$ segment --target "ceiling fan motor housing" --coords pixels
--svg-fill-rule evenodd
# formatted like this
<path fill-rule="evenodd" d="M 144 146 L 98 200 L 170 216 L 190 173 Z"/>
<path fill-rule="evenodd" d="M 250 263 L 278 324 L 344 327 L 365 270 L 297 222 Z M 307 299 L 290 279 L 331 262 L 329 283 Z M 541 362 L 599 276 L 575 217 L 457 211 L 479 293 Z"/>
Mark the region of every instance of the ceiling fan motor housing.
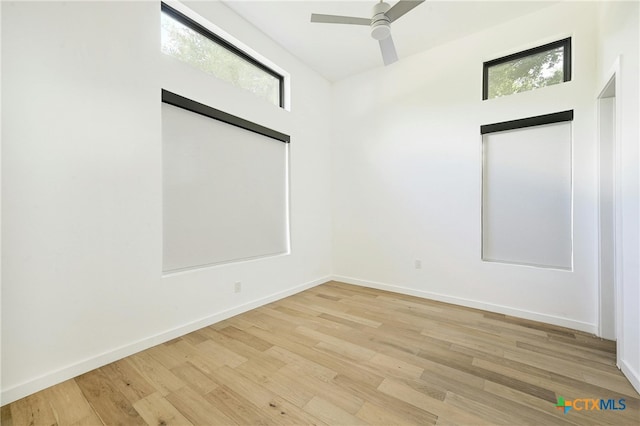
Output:
<path fill-rule="evenodd" d="M 374 39 L 378 40 L 382 40 L 386 38 L 390 35 L 390 19 L 386 16 L 386 12 L 390 9 L 389 3 L 381 2 L 376 4 L 373 8 L 373 16 L 371 20 L 371 35 Z"/>

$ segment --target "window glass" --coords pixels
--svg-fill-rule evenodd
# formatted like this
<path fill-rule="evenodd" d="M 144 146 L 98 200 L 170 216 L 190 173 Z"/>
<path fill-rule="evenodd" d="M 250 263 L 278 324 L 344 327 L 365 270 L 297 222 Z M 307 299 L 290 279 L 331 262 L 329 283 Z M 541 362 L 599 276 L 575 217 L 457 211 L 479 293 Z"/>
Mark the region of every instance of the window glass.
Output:
<path fill-rule="evenodd" d="M 519 53 L 485 63 L 484 84 L 484 99 L 490 99 L 561 83 L 570 80 L 570 58 L 569 49 L 570 38 L 549 45 Z"/>
<path fill-rule="evenodd" d="M 192 24 L 191 20 L 164 5 L 161 15 L 161 49 L 163 53 L 173 56 L 193 66 L 202 71 L 228 82 L 276 105 L 282 106 L 281 91 L 282 77 L 263 66 L 259 66 L 244 55 L 239 54 L 240 52 L 232 50 L 214 38 L 213 34 L 202 35 L 208 30 Z"/>

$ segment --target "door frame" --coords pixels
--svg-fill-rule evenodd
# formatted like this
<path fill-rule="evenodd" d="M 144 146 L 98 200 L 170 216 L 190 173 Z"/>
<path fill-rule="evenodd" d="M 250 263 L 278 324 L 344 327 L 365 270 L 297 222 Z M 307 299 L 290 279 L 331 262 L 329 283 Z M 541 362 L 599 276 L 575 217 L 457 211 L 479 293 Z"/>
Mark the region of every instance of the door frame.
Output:
<path fill-rule="evenodd" d="M 621 284 L 622 258 L 622 223 L 620 166 L 621 162 L 620 137 L 621 125 L 621 100 L 620 57 L 617 57 L 600 87 L 597 97 L 597 128 L 598 148 L 597 152 L 598 194 L 598 288 L 597 308 L 598 316 L 598 334 L 602 336 L 603 315 L 601 308 L 601 301 L 603 289 L 600 272 L 602 256 L 601 238 L 600 183 L 601 172 L 600 167 L 600 149 L 602 141 L 600 130 L 602 115 L 600 100 L 612 97 L 610 87 L 614 84 L 613 95 L 614 99 L 614 120 L 613 124 L 614 136 L 612 143 L 613 155 L 613 168 L 612 172 L 613 186 L 612 200 L 613 204 L 613 264 L 614 312 L 616 347 L 616 365 L 620 367 L 621 352 L 622 347 L 620 343 L 623 338 L 622 317 L 623 301 L 623 288 Z"/>

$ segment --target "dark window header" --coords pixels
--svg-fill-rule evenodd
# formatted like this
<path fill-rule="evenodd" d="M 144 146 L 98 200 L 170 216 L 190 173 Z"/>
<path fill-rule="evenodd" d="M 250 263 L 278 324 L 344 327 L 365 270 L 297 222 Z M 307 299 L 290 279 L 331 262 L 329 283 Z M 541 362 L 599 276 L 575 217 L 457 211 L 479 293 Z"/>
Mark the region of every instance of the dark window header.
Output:
<path fill-rule="evenodd" d="M 233 115 L 206 105 L 197 102 L 166 90 L 162 88 L 162 102 L 226 123 L 258 134 L 278 140 L 285 143 L 290 143 L 290 136 L 260 125 Z"/>
<path fill-rule="evenodd" d="M 517 129 L 536 126 L 568 121 L 572 121 L 574 117 L 573 110 L 569 110 L 560 112 L 525 118 L 480 126 L 481 134 L 485 134 Z"/>

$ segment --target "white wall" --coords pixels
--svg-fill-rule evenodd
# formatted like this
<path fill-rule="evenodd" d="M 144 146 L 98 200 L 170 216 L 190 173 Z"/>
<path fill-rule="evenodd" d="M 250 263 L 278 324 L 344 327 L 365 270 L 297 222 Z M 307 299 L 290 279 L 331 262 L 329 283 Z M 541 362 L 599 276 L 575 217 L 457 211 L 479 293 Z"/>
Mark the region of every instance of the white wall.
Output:
<path fill-rule="evenodd" d="M 334 99 L 333 199 L 334 225 L 334 274 L 343 280 L 471 306 L 595 332 L 597 320 L 596 134 L 595 115 L 596 58 L 594 53 L 596 10 L 595 3 L 571 2 L 553 6 L 476 34 L 401 60 L 392 66 L 362 74 L 335 84 Z M 481 125 L 561 111 L 573 109 L 574 249 L 574 271 L 481 262 Z M 567 37 L 573 39 L 573 80 L 567 83 L 482 102 L 482 62 Z M 415 259 L 422 261 L 422 269 L 413 268 Z"/>
<path fill-rule="evenodd" d="M 619 60 L 619 68 L 616 77 L 616 114 L 618 114 L 619 172 L 619 187 L 621 198 L 621 270 L 619 276 L 622 289 L 622 337 L 618 355 L 621 368 L 637 389 L 640 393 L 640 316 L 638 307 L 640 306 L 640 210 L 639 201 L 640 174 L 639 170 L 640 158 L 639 141 L 640 137 L 638 117 L 640 117 L 639 97 L 640 91 L 639 46 L 640 33 L 639 26 L 639 2 L 604 2 L 599 7 L 598 79 L 597 92 L 607 83 Z"/>
<path fill-rule="evenodd" d="M 282 110 L 159 53 L 159 2 L 2 2 L 2 199 L 2 404 L 129 354 L 265 302 L 327 280 L 331 273 L 330 242 L 331 223 L 329 130 L 330 85 L 220 3 L 195 3 L 190 7 L 291 74 L 291 112 Z M 162 277 L 161 87 L 291 135 L 291 255 L 210 268 Z M 233 282 L 242 281 L 243 293 L 233 294 Z"/>

